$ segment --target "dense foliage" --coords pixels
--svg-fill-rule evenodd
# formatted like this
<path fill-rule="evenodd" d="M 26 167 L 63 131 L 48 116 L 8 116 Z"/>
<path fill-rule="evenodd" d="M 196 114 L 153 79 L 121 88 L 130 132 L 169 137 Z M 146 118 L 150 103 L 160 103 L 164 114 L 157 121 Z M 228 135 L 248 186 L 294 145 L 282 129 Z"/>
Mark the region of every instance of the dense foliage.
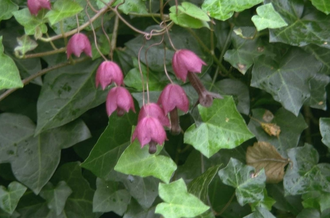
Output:
<path fill-rule="evenodd" d="M 141 218 L 162 217 L 168 218 L 191 217 L 211 218 L 270 217 L 330 218 L 330 119 L 327 111 L 330 68 L 330 2 L 325 0 L 170 0 L 0 0 L 0 218 L 62 217 L 77 218 L 108 217 Z"/>

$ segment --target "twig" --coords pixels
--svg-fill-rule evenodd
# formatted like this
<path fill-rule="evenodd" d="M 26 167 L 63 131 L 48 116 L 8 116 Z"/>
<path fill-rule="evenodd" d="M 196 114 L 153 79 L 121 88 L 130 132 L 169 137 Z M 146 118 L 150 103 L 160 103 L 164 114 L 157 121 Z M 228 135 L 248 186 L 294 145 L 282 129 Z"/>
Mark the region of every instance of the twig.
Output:
<path fill-rule="evenodd" d="M 112 34 L 112 38 L 110 48 L 110 55 L 112 61 L 113 59 L 113 53 L 116 47 L 117 39 L 118 32 L 119 22 L 119 18 L 117 15 L 115 18 L 114 26 Z"/>
<path fill-rule="evenodd" d="M 59 53 L 64 52 L 66 51 L 66 47 L 62 47 L 64 48 L 60 48 L 55 50 L 45 52 L 37 53 L 32 54 L 24 55 L 22 57 L 18 57 L 21 58 L 26 59 L 31 58 L 42 57 L 55 54 Z"/>

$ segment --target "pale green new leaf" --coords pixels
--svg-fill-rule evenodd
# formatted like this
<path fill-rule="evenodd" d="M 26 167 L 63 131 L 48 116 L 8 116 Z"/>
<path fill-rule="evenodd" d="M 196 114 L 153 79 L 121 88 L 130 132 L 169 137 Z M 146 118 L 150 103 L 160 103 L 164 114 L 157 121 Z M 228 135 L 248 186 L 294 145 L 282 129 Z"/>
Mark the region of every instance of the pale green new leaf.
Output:
<path fill-rule="evenodd" d="M 0 208 L 10 214 L 14 214 L 13 213 L 20 199 L 23 195 L 27 189 L 26 187 L 19 183 L 15 181 L 13 181 L 8 185 L 8 189 L 7 190 L 4 186 L 0 186 Z"/>
<path fill-rule="evenodd" d="M 320 118 L 320 124 L 319 122 L 320 128 L 320 130 L 322 138 L 322 142 L 329 148 L 330 148 L 330 118 Z"/>
<path fill-rule="evenodd" d="M 207 108 L 202 106 L 198 105 L 198 109 L 201 116 L 203 122 L 198 126 L 194 124 L 188 128 L 184 135 L 184 142 L 193 145 L 195 149 L 199 150 L 202 154 L 209 158 L 221 149 L 230 149 L 234 148 L 238 146 L 245 141 L 255 136 L 248 130 L 244 120 L 237 110 L 233 98 L 230 96 L 224 96 L 224 99 L 214 99 L 212 106 Z"/>
<path fill-rule="evenodd" d="M 322 212 L 330 208 L 330 193 L 317 191 L 312 191 L 302 195 L 302 200 L 303 198 L 302 204 L 304 207 L 305 208 L 316 208 L 320 210 Z"/>
<path fill-rule="evenodd" d="M 206 21 L 198 19 L 189 15 L 185 13 L 180 10 L 179 9 L 177 13 L 176 10 L 176 6 L 172 6 L 170 9 L 170 19 L 176 24 L 183 27 L 194 28 L 198 29 L 199 28 L 205 27 L 209 28 L 209 24 Z"/>
<path fill-rule="evenodd" d="M 16 66 L 14 61 L 8 56 L 4 53 L 4 48 L 2 42 L 3 37 L 1 35 L 0 37 L 0 86 L 0 90 L 4 89 L 15 88 L 19 88 L 23 87 L 23 84 L 20 78 L 19 72 Z"/>
<path fill-rule="evenodd" d="M 178 6 L 178 9 L 182 12 L 190 16 L 203 21 L 210 21 L 210 19 L 208 15 L 201 9 L 194 4 L 193 4 L 189 2 L 182 2 L 182 4 Z"/>
<path fill-rule="evenodd" d="M 125 0 L 124 4 L 120 5 L 119 8 L 123 13 L 128 14 L 131 12 L 134 12 L 140 14 L 147 14 L 148 12 L 147 8 L 146 7 L 145 1 L 141 0 Z M 96 3 L 99 9 L 100 9 L 106 6 L 105 5 L 104 3 L 108 3 L 112 0 L 96 0 Z M 113 6 L 118 5 L 118 4 L 123 2 L 123 0 L 116 0 L 113 4 Z"/>
<path fill-rule="evenodd" d="M 36 48 L 39 45 L 35 42 L 37 41 L 32 40 L 28 35 L 22 35 L 24 36 L 20 37 L 17 38 L 18 46 L 16 46 L 14 50 L 16 54 L 24 56 L 27 52 L 32 50 Z"/>
<path fill-rule="evenodd" d="M 18 23 L 20 23 L 23 27 L 24 25 L 24 30 L 26 35 L 33 35 L 37 32 L 39 32 L 46 33 L 47 31 L 47 26 L 46 26 L 44 17 L 43 13 L 38 13 L 38 15 L 37 16 L 31 15 L 31 14 L 28 8 L 25 8 L 18 11 L 13 12 L 13 14 Z"/>
<path fill-rule="evenodd" d="M 17 11 L 19 7 L 14 3 L 10 0 L 1 0 L 0 3 L 0 21 L 3 20 L 7 20 L 12 17 L 12 12 Z"/>
<path fill-rule="evenodd" d="M 218 174 L 223 183 L 230 186 L 236 188 L 235 192 L 236 194 L 237 200 L 241 206 L 242 206 L 248 203 L 253 203 L 261 201 L 264 199 L 264 193 L 263 191 L 265 187 L 266 177 L 264 169 L 257 173 L 253 172 L 255 171 L 254 167 L 244 165 L 239 161 L 233 158 L 232 157 L 226 167 L 220 170 Z"/>
<path fill-rule="evenodd" d="M 159 186 L 159 195 L 165 202 L 157 205 L 155 212 L 161 214 L 166 218 L 172 218 L 191 217 L 195 217 L 205 212 L 209 207 L 202 202 L 195 196 L 187 192 L 187 188 L 182 178 L 178 180 L 168 184 L 164 184 L 160 183 Z"/>
<path fill-rule="evenodd" d="M 53 25 L 58 22 L 64 19 L 72 16 L 78 13 L 84 9 L 77 3 L 72 0 L 57 0 L 52 7 L 52 10 L 51 10 L 44 16 L 48 18 L 51 25 Z"/>
<path fill-rule="evenodd" d="M 311 0 L 312 4 L 319 10 L 323 12 L 328 15 L 330 12 L 330 1 L 326 0 Z"/>
<path fill-rule="evenodd" d="M 289 25 L 283 19 L 280 14 L 276 12 L 272 4 L 270 3 L 260 6 L 256 9 L 258 15 L 254 15 L 252 18 L 252 20 L 256 27 L 258 31 L 260 31 L 267 28 L 272 29 L 279 28 Z"/>
<path fill-rule="evenodd" d="M 114 169 L 119 172 L 126 174 L 136 175 L 142 177 L 153 176 L 160 179 L 166 183 L 168 183 L 173 173 L 177 169 L 176 165 L 171 158 L 163 155 L 159 155 L 157 151 L 156 154 L 149 154 L 148 149 L 149 146 L 145 146 L 142 149 L 137 139 L 134 142 L 130 144 L 122 154 L 119 159 Z M 159 151 L 159 145 L 158 148 Z"/>
<path fill-rule="evenodd" d="M 254 212 L 247 216 L 244 216 L 244 218 L 275 218 L 275 216 L 270 212 L 266 209 L 261 207 L 258 207 Z"/>

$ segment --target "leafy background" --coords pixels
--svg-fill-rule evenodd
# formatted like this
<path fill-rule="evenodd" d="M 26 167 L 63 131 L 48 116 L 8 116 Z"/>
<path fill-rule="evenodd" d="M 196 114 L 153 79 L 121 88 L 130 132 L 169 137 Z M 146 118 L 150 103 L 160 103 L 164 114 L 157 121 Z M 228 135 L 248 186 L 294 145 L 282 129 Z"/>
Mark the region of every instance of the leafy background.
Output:
<path fill-rule="evenodd" d="M 119 118 L 115 113 L 107 117 L 104 104 L 108 91 L 95 88 L 95 71 L 103 59 L 97 51 L 91 26 L 85 8 L 91 18 L 96 14 L 85 0 L 51 0 L 52 10 L 41 10 L 37 16 L 31 16 L 25 0 L 0 0 L 0 217 L 60 217 L 78 218 L 109 217 L 139 218 L 152 217 L 225 217 L 317 217 L 330 217 L 330 123 L 328 107 L 330 63 L 330 2 L 322 0 L 243 0 L 239 1 L 217 0 L 176 1 L 170 1 L 160 10 L 165 1 L 147 0 L 115 1 L 110 12 L 105 5 L 111 0 L 90 1 L 94 9 L 99 10 L 105 15 L 93 18 L 96 40 L 104 55 L 111 56 L 110 46 L 114 46 L 113 59 L 120 65 L 125 75 L 124 83 L 134 97 L 136 113 L 130 112 Z M 167 141 L 157 148 L 156 154 L 150 155 L 147 147 L 141 149 L 137 140 L 131 142 L 131 134 L 137 123 L 138 108 L 142 106 L 142 88 L 138 59 L 139 50 L 143 44 L 141 66 L 142 74 L 149 77 L 150 99 L 156 101 L 162 90 L 169 82 L 164 73 L 164 62 L 173 81 L 184 88 L 190 101 L 190 112 L 179 115 L 183 133 L 174 137 L 167 131 Z M 199 77 L 207 90 L 223 95 L 225 99 L 215 99 L 211 107 L 194 106 L 198 96 L 192 86 L 176 79 L 171 66 L 174 51 L 171 42 L 178 49 L 190 49 L 207 63 Z M 65 50 L 67 39 L 63 39 L 62 31 L 70 37 L 70 31 L 77 28 L 76 14 L 79 24 L 92 43 L 93 58 L 82 57 L 67 60 Z M 164 43 L 157 45 L 163 37 L 156 34 L 147 39 L 116 18 L 118 14 L 132 26 L 146 33 L 161 29 L 159 25 L 163 13 L 170 30 L 163 32 Z M 107 36 L 115 43 L 108 44 Z M 116 10 L 115 5 L 123 3 Z"/>

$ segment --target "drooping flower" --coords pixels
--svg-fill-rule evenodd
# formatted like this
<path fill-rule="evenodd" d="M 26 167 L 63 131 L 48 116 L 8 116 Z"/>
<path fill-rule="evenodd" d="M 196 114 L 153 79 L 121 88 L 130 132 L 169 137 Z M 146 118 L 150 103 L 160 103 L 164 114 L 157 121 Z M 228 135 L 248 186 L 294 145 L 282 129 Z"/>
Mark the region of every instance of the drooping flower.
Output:
<path fill-rule="evenodd" d="M 31 14 L 36 16 L 41 9 L 44 8 L 50 10 L 51 8 L 51 2 L 50 4 L 49 0 L 27 0 L 27 5 L 29 10 Z"/>
<path fill-rule="evenodd" d="M 67 56 L 68 60 L 72 52 L 75 56 L 80 57 L 81 53 L 83 52 L 87 55 L 91 57 L 92 57 L 92 51 L 90 42 L 87 36 L 82 33 L 77 33 L 73 35 L 68 42 L 67 47 Z"/>
<path fill-rule="evenodd" d="M 189 101 L 187 97 L 185 92 L 182 87 L 176 84 L 168 84 L 164 89 L 161 94 L 159 98 L 157 103 L 162 107 L 165 115 L 169 113 L 171 111 L 177 108 L 185 112 L 189 111 Z"/>
<path fill-rule="evenodd" d="M 98 85 L 100 84 L 103 90 L 109 85 L 113 82 L 117 84 L 119 86 L 123 84 L 123 74 L 120 68 L 115 62 L 111 61 L 103 61 L 100 65 L 97 70 L 95 83 L 96 81 L 96 87 L 100 86 Z"/>
<path fill-rule="evenodd" d="M 115 87 L 110 90 L 107 96 L 106 103 L 106 108 L 108 116 L 109 116 L 115 111 L 117 111 L 117 115 L 120 116 L 124 115 L 125 111 L 127 113 L 130 109 L 135 112 L 134 104 L 133 99 L 131 95 L 128 90 L 123 87 L 117 86 L 119 87 Z"/>
<path fill-rule="evenodd" d="M 172 62 L 172 67 L 176 76 L 184 82 L 185 82 L 188 74 L 188 72 L 199 73 L 201 73 L 202 67 L 202 65 L 206 65 L 206 63 L 201 59 L 193 52 L 189 50 L 185 49 L 181 49 L 181 50 L 176 51 L 173 57 Z"/>
<path fill-rule="evenodd" d="M 139 121 L 143 119 L 143 118 L 148 116 L 153 117 L 158 119 L 163 126 L 165 126 L 169 127 L 170 125 L 170 123 L 168 117 L 164 115 L 162 108 L 160 108 L 157 104 L 153 103 L 147 103 L 149 104 L 145 104 L 141 109 L 139 113 L 138 120 Z"/>
<path fill-rule="evenodd" d="M 162 145 L 166 139 L 166 133 L 162 125 L 158 119 L 154 117 L 148 116 L 143 118 L 138 122 L 138 123 L 132 136 L 132 141 L 138 138 L 138 139 L 140 143 L 141 147 L 143 147 L 147 144 L 149 144 L 149 153 L 153 154 L 154 153 L 156 152 L 156 145 L 158 144 Z"/>

